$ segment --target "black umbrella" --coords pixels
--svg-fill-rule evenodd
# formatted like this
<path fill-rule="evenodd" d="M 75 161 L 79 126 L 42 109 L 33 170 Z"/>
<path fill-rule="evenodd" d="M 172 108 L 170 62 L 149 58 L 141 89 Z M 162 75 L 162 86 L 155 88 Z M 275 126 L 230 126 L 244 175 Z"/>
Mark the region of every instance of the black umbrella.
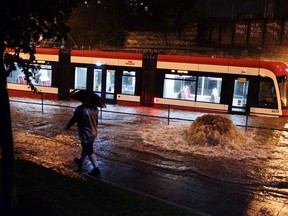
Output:
<path fill-rule="evenodd" d="M 85 104 L 86 104 L 98 107 L 105 108 L 106 108 L 106 104 L 104 102 L 98 95 L 91 91 L 85 90 L 81 90 L 77 89 L 75 90 L 74 90 L 67 95 L 67 98 L 74 99 L 79 101 Z"/>

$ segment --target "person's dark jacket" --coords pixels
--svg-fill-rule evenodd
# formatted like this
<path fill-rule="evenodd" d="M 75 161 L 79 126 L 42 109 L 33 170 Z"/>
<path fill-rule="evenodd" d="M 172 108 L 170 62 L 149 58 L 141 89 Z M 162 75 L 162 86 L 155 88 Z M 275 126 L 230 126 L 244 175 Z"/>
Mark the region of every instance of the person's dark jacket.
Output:
<path fill-rule="evenodd" d="M 77 122 L 78 132 L 79 130 L 79 136 L 81 143 L 86 143 L 93 142 L 94 140 L 97 136 L 98 116 L 98 109 L 95 107 L 84 104 L 78 106 L 75 111 L 73 116 L 68 123 L 65 129 L 68 129 Z"/>

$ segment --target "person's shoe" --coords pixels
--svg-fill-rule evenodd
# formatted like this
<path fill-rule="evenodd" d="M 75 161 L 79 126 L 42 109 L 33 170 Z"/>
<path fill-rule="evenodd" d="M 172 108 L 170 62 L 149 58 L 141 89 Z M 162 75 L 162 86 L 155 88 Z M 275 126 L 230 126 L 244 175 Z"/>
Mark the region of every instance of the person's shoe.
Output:
<path fill-rule="evenodd" d="M 100 175 L 100 171 L 98 167 L 95 168 L 90 172 L 87 174 L 93 176 L 95 177 Z"/>
<path fill-rule="evenodd" d="M 83 161 L 81 159 L 75 158 L 74 157 L 74 162 L 75 162 L 78 168 L 77 172 L 78 171 L 82 171 L 82 165 Z"/>

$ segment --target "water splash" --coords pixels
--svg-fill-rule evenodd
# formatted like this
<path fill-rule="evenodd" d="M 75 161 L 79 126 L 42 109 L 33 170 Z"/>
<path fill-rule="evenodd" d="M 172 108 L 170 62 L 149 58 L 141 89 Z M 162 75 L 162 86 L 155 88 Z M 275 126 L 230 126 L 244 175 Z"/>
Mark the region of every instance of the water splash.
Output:
<path fill-rule="evenodd" d="M 211 146 L 218 146 L 220 145 L 224 147 L 227 146 L 234 148 L 238 147 L 234 143 L 246 142 L 245 137 L 239 131 L 230 119 L 219 115 L 215 115 L 207 114 L 196 118 L 196 120 L 192 123 L 190 127 L 187 131 L 187 139 L 190 145 Z"/>

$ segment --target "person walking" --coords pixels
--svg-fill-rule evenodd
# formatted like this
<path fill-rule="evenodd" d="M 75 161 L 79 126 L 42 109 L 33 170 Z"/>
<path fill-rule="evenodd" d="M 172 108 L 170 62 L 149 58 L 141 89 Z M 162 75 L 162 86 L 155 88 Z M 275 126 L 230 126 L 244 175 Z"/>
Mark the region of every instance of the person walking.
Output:
<path fill-rule="evenodd" d="M 90 174 L 88 175 L 96 176 L 100 175 L 100 171 L 97 165 L 96 161 L 96 157 L 94 153 L 93 145 L 94 141 L 97 136 L 98 116 L 98 108 L 95 106 L 93 106 L 83 103 L 75 109 L 74 114 L 68 123 L 66 127 L 66 131 L 67 130 L 76 123 L 77 123 L 78 130 L 82 148 L 81 157 L 79 158 L 74 158 L 74 162 L 77 164 L 79 172 L 80 171 L 82 171 L 82 164 L 86 157 L 88 156 L 88 157 L 91 162 L 93 166 L 93 170 L 87 174 Z"/>

